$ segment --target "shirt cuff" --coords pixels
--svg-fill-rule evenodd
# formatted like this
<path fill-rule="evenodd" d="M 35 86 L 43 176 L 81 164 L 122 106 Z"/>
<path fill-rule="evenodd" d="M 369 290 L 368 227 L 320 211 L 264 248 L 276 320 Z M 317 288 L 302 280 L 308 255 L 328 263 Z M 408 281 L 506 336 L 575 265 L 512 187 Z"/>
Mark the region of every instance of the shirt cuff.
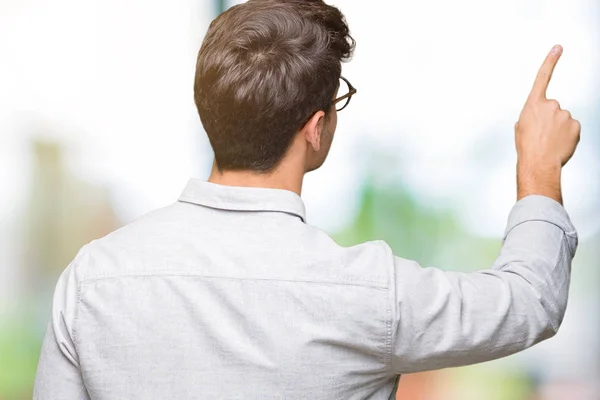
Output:
<path fill-rule="evenodd" d="M 518 201 L 513 207 L 509 215 L 508 222 L 505 233 L 503 237 L 503 242 L 512 230 L 520 224 L 530 221 L 545 221 L 558 227 L 569 237 L 569 242 L 573 244 L 572 253 L 577 245 L 577 233 L 575 228 L 570 220 L 569 216 L 564 207 L 556 201 L 548 197 L 540 195 L 529 195 Z"/>

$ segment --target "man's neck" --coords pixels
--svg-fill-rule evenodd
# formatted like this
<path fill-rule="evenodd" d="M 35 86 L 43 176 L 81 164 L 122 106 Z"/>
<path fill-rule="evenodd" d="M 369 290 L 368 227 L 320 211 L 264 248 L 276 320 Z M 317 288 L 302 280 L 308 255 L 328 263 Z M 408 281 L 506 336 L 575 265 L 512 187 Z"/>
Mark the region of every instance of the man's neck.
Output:
<path fill-rule="evenodd" d="M 252 171 L 219 171 L 217 167 L 213 163 L 213 167 L 210 175 L 208 181 L 212 183 L 228 186 L 267 188 L 281 189 L 291 191 L 301 196 L 303 177 L 304 173 L 291 168 L 287 168 L 283 166 L 278 167 L 275 171 L 267 173 L 259 173 Z"/>

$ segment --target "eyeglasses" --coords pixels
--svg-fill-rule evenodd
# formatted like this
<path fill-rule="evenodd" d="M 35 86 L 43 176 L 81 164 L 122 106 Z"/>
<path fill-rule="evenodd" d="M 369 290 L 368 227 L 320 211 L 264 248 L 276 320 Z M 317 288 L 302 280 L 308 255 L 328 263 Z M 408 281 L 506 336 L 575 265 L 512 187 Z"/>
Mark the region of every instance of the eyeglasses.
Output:
<path fill-rule="evenodd" d="M 336 110 L 340 111 L 347 107 L 349 103 L 351 98 L 357 91 L 347 79 L 342 76 L 340 78 L 340 85 L 338 90 L 338 94 L 343 92 L 343 95 L 333 100 L 333 104 L 336 105 Z"/>

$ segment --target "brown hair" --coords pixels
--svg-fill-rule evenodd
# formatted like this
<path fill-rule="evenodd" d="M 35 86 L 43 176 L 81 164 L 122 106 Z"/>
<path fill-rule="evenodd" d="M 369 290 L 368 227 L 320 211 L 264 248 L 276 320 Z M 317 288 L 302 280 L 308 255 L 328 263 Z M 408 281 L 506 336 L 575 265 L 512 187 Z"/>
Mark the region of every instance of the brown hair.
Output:
<path fill-rule="evenodd" d="M 351 56 L 355 45 L 343 15 L 338 9 L 319 0 L 251 0 L 228 10 L 215 19 L 210 26 L 198 55 L 194 89 L 195 103 L 214 152 L 217 165 L 220 170 L 250 170 L 266 172 L 273 169 L 283 158 L 296 133 L 316 111 L 322 110 L 329 114 L 341 73 L 341 63 Z"/>

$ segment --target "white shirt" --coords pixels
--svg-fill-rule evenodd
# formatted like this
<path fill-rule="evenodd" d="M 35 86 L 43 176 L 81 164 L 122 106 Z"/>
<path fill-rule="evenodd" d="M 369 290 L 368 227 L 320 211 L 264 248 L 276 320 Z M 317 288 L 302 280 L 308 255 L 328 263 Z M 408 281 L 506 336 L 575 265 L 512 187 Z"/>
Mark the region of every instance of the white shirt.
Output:
<path fill-rule="evenodd" d="M 515 204 L 509 217 L 501 253 L 491 268 L 467 274 L 420 267 L 416 262 L 394 256 L 386 242 L 374 241 L 347 248 L 337 245 L 325 232 L 306 224 L 303 200 L 293 192 L 274 189 L 228 187 L 191 179 L 177 203 L 154 212 L 82 248 L 60 278 L 55 291 L 52 316 L 42 350 L 35 385 L 34 399 L 394 399 L 399 374 L 472 364 L 507 356 L 554 335 L 562 322 L 567 303 L 571 262 L 577 246 L 577 234 L 563 206 L 544 196 L 528 196 Z"/>

